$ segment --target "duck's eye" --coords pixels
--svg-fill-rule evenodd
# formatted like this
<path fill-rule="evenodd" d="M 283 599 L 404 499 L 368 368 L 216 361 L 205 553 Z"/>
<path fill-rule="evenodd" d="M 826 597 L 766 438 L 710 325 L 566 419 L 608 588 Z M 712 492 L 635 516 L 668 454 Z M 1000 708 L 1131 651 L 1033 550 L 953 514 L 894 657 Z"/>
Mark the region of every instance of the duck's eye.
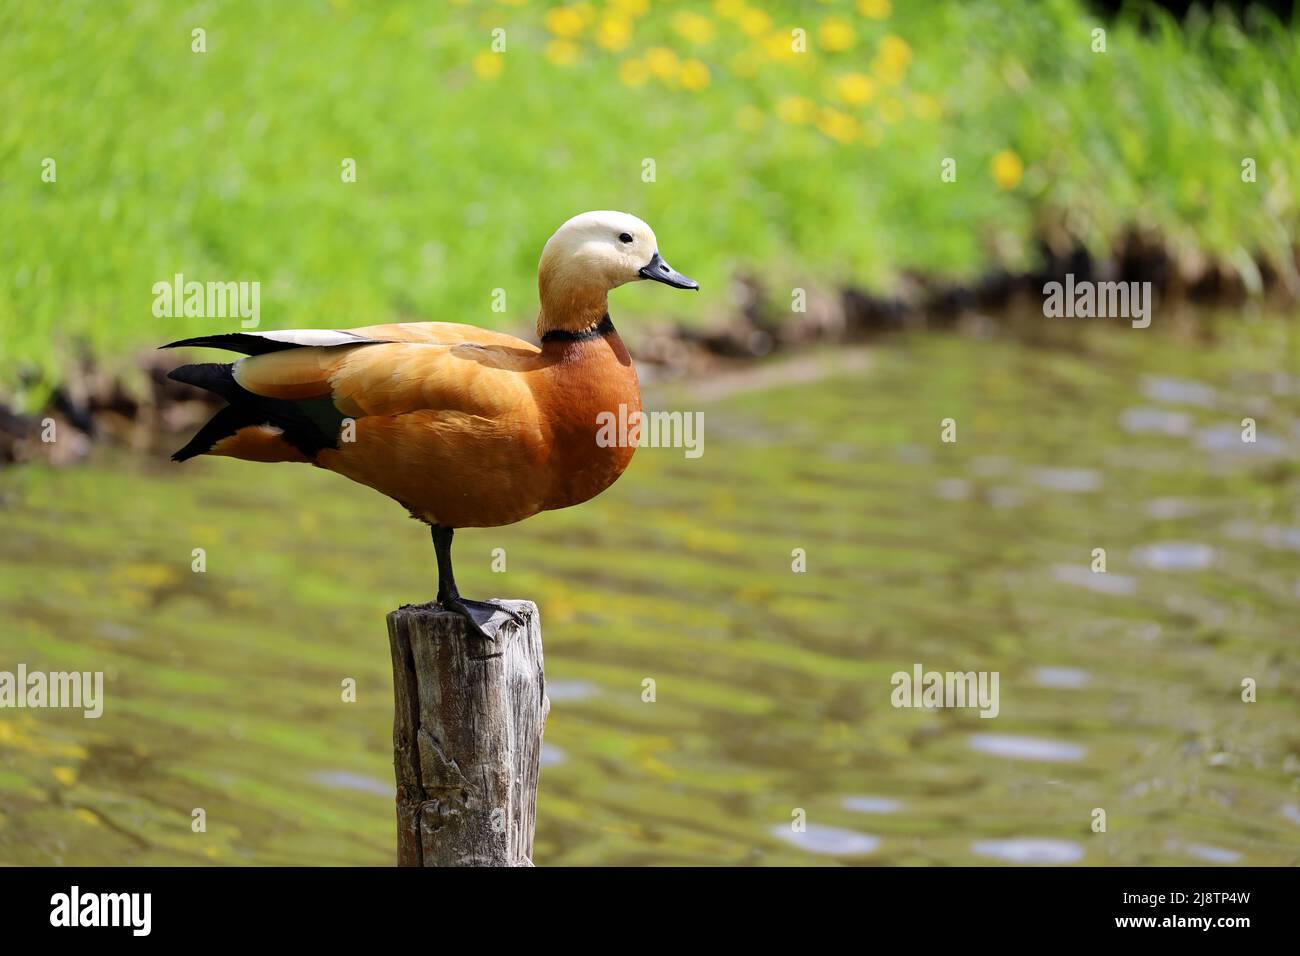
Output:
<path fill-rule="evenodd" d="M 627 233 L 621 233 L 618 238 L 621 242 L 626 243 L 630 243 L 634 240 L 631 235 Z"/>

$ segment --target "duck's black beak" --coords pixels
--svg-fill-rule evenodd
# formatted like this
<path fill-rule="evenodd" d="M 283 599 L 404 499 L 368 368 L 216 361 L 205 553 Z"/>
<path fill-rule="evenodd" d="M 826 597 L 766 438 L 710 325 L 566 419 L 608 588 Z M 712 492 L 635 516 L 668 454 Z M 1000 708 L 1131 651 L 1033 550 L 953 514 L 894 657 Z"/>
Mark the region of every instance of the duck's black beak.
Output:
<path fill-rule="evenodd" d="M 699 290 L 699 284 L 694 280 L 674 270 L 656 251 L 648 264 L 639 270 L 639 274 L 644 278 L 664 283 L 675 288 L 694 290 Z"/>

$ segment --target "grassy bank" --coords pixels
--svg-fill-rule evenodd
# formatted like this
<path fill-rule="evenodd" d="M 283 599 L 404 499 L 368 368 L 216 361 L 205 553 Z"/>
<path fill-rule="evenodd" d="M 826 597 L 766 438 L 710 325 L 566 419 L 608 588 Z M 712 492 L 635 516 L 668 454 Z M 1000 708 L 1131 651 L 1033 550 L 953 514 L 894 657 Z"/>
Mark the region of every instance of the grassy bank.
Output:
<path fill-rule="evenodd" d="M 621 315 L 680 314 L 702 324 L 728 311 L 727 279 L 741 271 L 763 272 L 771 290 L 822 282 L 887 289 L 910 270 L 962 280 L 992 268 L 1032 266 L 1037 238 L 1055 237 L 1103 255 L 1133 225 L 1151 232 L 1182 268 L 1224 261 L 1254 285 L 1257 261 L 1289 275 L 1299 214 L 1293 157 L 1300 155 L 1300 40 L 1294 28 L 1255 22 L 1248 36 L 1229 19 L 1103 23 L 1079 2 L 902 5 L 879 0 L 807 4 L 607 2 L 460 6 L 307 2 L 131 5 L 23 0 L 0 8 L 0 304 L 0 391 L 31 407 L 61 378 L 78 347 L 111 365 L 145 344 L 233 326 L 231 318 L 155 318 L 152 285 L 180 273 L 191 279 L 261 281 L 261 327 L 344 326 L 396 319 L 440 319 L 519 328 L 532 322 L 536 258 L 546 236 L 571 213 L 590 208 L 627 208 L 652 222 L 671 261 L 703 282 L 705 293 L 687 302 L 640 288 L 619 293 Z M 1256 161 L 1257 182 L 1242 182 L 1242 159 Z M 956 160 L 956 182 L 941 181 L 943 159 Z M 1106 52 L 1093 52 L 1096 27 L 1106 27 Z M 506 290 L 506 312 L 493 312 L 494 289 Z M 505 52 L 492 52 L 494 29 L 504 29 Z M 346 159 L 356 160 L 356 182 L 343 181 Z M 796 52 L 794 29 L 806 31 L 806 52 Z"/>

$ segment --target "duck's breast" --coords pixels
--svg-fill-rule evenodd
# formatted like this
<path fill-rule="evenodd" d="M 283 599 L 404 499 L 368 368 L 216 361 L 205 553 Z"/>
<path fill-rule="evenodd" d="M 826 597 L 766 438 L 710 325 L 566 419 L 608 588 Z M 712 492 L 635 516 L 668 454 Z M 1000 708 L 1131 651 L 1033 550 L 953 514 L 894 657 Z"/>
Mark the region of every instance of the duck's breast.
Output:
<path fill-rule="evenodd" d="M 641 408 L 639 384 L 634 363 L 616 331 L 598 339 L 566 343 L 548 369 L 544 407 L 552 429 L 551 480 L 545 509 L 564 508 L 590 499 L 612 484 L 626 469 L 635 451 L 636 424 Z"/>

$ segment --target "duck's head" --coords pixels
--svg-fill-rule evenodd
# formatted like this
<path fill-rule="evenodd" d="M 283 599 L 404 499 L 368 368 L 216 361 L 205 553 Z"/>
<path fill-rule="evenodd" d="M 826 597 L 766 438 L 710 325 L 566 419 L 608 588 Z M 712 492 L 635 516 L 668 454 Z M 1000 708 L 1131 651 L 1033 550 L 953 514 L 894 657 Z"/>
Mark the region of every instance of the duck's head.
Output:
<path fill-rule="evenodd" d="M 542 315 L 539 319 L 539 334 L 554 329 L 578 330 L 598 323 L 605 313 L 607 292 L 629 282 L 648 279 L 681 289 L 698 290 L 698 283 L 673 269 L 661 256 L 654 232 L 645 222 L 630 214 L 613 211 L 594 211 L 577 215 L 566 222 L 547 240 L 539 264 L 539 286 L 542 303 Z"/>

